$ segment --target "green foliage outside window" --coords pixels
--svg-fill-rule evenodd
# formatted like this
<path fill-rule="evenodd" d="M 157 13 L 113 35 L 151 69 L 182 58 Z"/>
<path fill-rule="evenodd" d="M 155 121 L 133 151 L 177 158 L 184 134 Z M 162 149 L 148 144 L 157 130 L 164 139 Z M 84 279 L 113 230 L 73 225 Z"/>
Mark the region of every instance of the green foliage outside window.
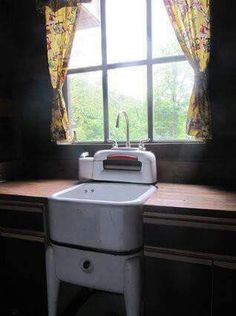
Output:
<path fill-rule="evenodd" d="M 188 101 L 189 102 L 193 81 L 193 77 L 191 68 L 187 61 L 164 64 L 158 64 L 153 66 L 153 98 L 154 118 L 153 127 L 155 140 L 184 140 L 188 139 L 185 129 Z M 101 72 L 96 73 L 78 74 L 69 76 L 70 104 L 71 119 L 79 141 L 103 141 L 104 137 L 103 125 L 102 76 Z M 115 122 L 118 112 L 123 109 L 127 111 L 130 119 L 130 138 L 134 141 L 147 138 L 147 105 L 146 98 L 124 95 L 119 89 L 109 90 L 108 86 L 109 96 L 109 107 L 110 137 L 119 140 L 125 140 L 125 125 L 123 120 L 121 120 L 120 128 L 115 130 Z"/>

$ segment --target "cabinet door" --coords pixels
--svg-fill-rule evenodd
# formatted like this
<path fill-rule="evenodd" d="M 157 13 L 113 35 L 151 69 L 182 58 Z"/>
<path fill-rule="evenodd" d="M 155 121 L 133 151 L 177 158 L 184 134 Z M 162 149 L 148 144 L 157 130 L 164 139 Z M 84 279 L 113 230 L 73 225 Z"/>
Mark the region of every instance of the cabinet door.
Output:
<path fill-rule="evenodd" d="M 211 262 L 206 260 L 202 260 L 186 258 L 162 254 L 152 253 L 145 257 L 145 290 L 144 294 L 145 316 L 171 316 L 175 315 L 188 316 L 211 316 L 211 286 L 212 282 L 211 273 Z"/>
<path fill-rule="evenodd" d="M 5 311 L 0 313 L 2 315 L 7 315 L 42 316 L 47 315 L 46 284 L 45 259 L 45 247 L 43 243 L 36 241 L 18 239 L 4 236 L 6 237 L 1 237 L 1 251 L 3 263 L 2 268 L 4 272 L 2 279 L 4 286 L 3 300 L 4 304 L 1 303 L 1 308 Z"/>
<path fill-rule="evenodd" d="M 214 283 L 213 290 L 214 288 L 213 295 L 213 316 L 236 316 L 236 264 L 234 264 L 223 262 L 214 262 L 214 278 L 213 285 Z"/>

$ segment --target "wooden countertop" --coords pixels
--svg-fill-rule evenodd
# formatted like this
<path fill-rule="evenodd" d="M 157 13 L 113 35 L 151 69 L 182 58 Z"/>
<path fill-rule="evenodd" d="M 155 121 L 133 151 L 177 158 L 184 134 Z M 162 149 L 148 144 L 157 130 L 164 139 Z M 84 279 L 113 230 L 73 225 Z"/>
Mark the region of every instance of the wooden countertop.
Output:
<path fill-rule="evenodd" d="M 216 213 L 232 216 L 232 215 L 236 216 L 236 192 L 226 190 L 214 187 L 203 185 L 175 184 L 167 183 L 159 183 L 157 192 L 154 193 L 146 202 L 144 208 L 145 211 L 154 211 L 176 213 L 180 212 L 187 215 L 189 211 L 190 214 L 196 213 L 196 215 L 201 215 L 215 216 Z"/>
<path fill-rule="evenodd" d="M 231 191 L 222 190 L 218 188 L 202 185 L 175 184 L 165 183 L 158 183 L 158 189 L 146 202 L 144 208 L 145 211 L 155 211 L 166 212 L 167 210 L 173 212 L 178 212 L 183 211 L 186 215 L 186 210 L 196 211 L 198 212 L 202 210 L 208 214 L 214 211 L 225 212 L 233 214 L 236 216 L 236 193 Z M 54 193 L 67 188 L 78 183 L 78 181 L 74 180 L 28 180 L 26 181 L 15 181 L 0 183 L 0 198 L 6 198 L 10 196 L 16 198 L 44 200 L 45 201 L 48 197 Z"/>
<path fill-rule="evenodd" d="M 192 208 L 215 209 L 219 209 L 229 211 L 236 211 L 236 192 L 223 191 L 214 187 L 199 185 L 177 184 L 163 183 L 159 183 L 157 192 L 156 192 L 146 201 L 145 205 L 158 206 L 163 206 L 187 208 L 191 207 Z"/>
<path fill-rule="evenodd" d="M 54 193 L 60 191 L 78 183 L 78 181 L 74 180 L 27 180 L 25 181 L 12 181 L 0 183 L 0 198 L 7 197 L 11 196 L 15 198 L 26 198 L 41 200 L 45 200 Z"/>

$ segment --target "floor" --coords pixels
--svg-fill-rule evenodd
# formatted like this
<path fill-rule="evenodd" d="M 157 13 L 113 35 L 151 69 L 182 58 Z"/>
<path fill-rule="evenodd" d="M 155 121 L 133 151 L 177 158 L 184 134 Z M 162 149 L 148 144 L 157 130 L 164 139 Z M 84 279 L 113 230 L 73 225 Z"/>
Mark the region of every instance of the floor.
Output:
<path fill-rule="evenodd" d="M 76 316 L 125 316 L 126 314 L 125 315 L 124 299 L 122 295 L 113 294 L 102 292 L 98 292 L 96 291 L 86 302 L 79 310 L 75 315 Z"/>

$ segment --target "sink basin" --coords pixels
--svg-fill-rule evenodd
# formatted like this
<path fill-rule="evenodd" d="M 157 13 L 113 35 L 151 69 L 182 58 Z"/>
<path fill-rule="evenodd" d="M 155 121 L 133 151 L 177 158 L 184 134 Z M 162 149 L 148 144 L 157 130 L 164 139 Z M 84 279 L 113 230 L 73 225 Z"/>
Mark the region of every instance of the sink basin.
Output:
<path fill-rule="evenodd" d="M 155 187 L 151 185 L 130 184 L 124 183 L 117 183 L 94 182 L 90 183 L 84 183 L 73 187 L 58 193 L 54 194 L 52 198 L 55 199 L 69 201 L 89 203 L 104 204 L 128 204 L 132 205 L 137 204 L 141 204 L 149 197 L 151 193 L 155 191 Z"/>
<path fill-rule="evenodd" d="M 137 249 L 143 245 L 143 236 L 142 234 L 143 228 L 142 205 L 156 189 L 156 186 L 139 184 L 119 183 L 92 182 L 88 183 L 83 183 L 52 195 L 49 200 L 49 219 L 50 237 L 53 242 L 85 248 L 94 249 L 98 249 L 111 252 L 127 252 Z"/>

